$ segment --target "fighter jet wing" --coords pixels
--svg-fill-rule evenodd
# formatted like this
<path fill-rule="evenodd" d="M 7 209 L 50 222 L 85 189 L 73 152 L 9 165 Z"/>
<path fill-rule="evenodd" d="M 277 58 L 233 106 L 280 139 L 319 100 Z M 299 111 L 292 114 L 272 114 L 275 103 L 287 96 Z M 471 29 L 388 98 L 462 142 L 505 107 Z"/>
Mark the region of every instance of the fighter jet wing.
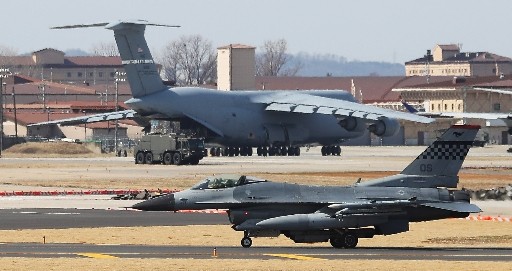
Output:
<path fill-rule="evenodd" d="M 262 101 L 268 104 L 265 109 L 267 111 L 277 111 L 294 113 L 315 114 L 325 114 L 343 117 L 348 117 L 350 116 L 375 121 L 385 118 L 391 118 L 423 123 L 432 123 L 434 119 L 409 113 L 390 110 L 358 103 L 344 100 L 322 97 L 308 94 L 296 93 L 278 93 L 272 96 L 271 101 Z"/>
<path fill-rule="evenodd" d="M 86 115 L 79 117 L 65 119 L 43 122 L 28 125 L 29 127 L 49 125 L 54 124 L 58 124 L 62 126 L 76 125 L 79 124 L 90 123 L 115 120 L 126 119 L 134 118 L 136 111 L 132 110 L 122 110 L 124 111 L 111 112 L 92 115 Z"/>

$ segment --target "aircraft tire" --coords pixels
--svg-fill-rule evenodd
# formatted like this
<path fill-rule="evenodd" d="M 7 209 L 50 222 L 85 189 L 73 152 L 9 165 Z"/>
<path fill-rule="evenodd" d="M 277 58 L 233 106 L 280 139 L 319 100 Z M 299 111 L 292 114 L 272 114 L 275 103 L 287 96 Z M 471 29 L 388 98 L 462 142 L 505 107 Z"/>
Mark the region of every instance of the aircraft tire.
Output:
<path fill-rule="evenodd" d="M 170 152 L 166 152 L 164 155 L 163 160 L 164 164 L 167 165 L 171 165 L 173 160 L 171 159 L 173 158 L 171 153 Z"/>
<path fill-rule="evenodd" d="M 354 248 L 357 246 L 358 242 L 358 238 L 356 234 L 354 233 L 348 232 L 341 235 L 341 238 L 343 245 L 344 248 Z"/>
<path fill-rule="evenodd" d="M 335 149 L 335 154 L 338 156 L 342 155 L 341 154 L 341 147 L 340 146 L 336 146 Z"/>
<path fill-rule="evenodd" d="M 241 239 L 241 246 L 245 248 L 248 248 L 252 246 L 252 239 L 249 237 L 245 237 Z"/>
<path fill-rule="evenodd" d="M 338 234 L 337 234 L 333 236 L 329 239 L 329 241 L 332 247 L 337 248 L 344 248 L 343 239 L 342 241 L 342 236 Z"/>
<path fill-rule="evenodd" d="M 177 152 L 173 154 L 173 159 L 172 157 L 173 164 L 177 165 L 181 165 L 182 164 L 182 160 L 181 155 L 179 152 Z"/>
<path fill-rule="evenodd" d="M 135 163 L 138 164 L 144 164 L 145 162 L 145 156 L 143 152 L 138 152 L 135 159 Z"/>

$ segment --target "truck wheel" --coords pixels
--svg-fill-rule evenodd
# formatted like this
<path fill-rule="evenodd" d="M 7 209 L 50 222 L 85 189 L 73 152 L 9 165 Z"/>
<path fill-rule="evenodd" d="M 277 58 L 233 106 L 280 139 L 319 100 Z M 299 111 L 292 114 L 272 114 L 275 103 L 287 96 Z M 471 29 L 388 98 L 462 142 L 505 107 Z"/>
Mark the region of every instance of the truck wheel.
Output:
<path fill-rule="evenodd" d="M 193 158 L 190 160 L 190 164 L 193 165 L 195 165 L 199 164 L 199 159 L 195 158 Z"/>
<path fill-rule="evenodd" d="M 174 153 L 173 158 L 173 164 L 177 165 L 181 165 L 182 161 L 181 154 L 179 153 Z"/>
<path fill-rule="evenodd" d="M 164 155 L 164 164 L 167 165 L 171 165 L 172 163 L 172 154 L 168 152 L 167 151 Z"/>
<path fill-rule="evenodd" d="M 153 161 L 153 156 L 152 152 L 149 152 L 145 154 L 145 159 L 147 164 L 151 164 L 155 161 Z"/>
<path fill-rule="evenodd" d="M 143 152 L 138 152 L 135 159 L 135 163 L 138 164 L 144 164 L 145 162 L 145 156 Z"/>

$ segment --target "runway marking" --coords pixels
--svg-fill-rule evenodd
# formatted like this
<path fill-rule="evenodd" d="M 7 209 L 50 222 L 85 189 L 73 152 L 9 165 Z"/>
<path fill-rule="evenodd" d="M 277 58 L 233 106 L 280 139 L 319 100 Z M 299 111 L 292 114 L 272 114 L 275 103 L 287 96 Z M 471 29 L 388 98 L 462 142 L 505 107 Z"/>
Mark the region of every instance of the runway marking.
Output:
<path fill-rule="evenodd" d="M 265 254 L 263 255 L 269 256 L 285 258 L 299 260 L 325 260 L 325 259 L 314 257 L 305 256 L 293 254 Z"/>
<path fill-rule="evenodd" d="M 82 256 L 90 258 L 101 259 L 109 259 L 118 258 L 118 257 L 106 254 L 96 253 L 77 253 L 76 255 Z"/>

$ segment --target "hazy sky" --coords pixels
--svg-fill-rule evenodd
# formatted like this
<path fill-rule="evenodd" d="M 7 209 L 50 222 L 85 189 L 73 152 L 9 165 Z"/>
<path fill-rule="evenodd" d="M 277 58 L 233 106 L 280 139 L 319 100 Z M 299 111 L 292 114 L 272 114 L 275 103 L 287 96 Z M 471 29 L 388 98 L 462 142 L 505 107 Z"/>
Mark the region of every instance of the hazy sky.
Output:
<path fill-rule="evenodd" d="M 180 29 L 158 28 L 147 28 L 146 35 L 151 50 L 160 50 L 169 42 L 183 35 L 198 34 L 211 41 L 215 47 L 235 43 L 259 46 L 267 40 L 286 39 L 291 53 L 303 52 L 340 55 L 352 60 L 370 60 L 402 63 L 422 56 L 436 44 L 463 43 L 463 51 L 487 51 L 512 58 L 512 39 L 510 27 L 512 23 L 512 1 L 440 0 L 419 1 L 405 0 L 363 0 L 353 1 L 331 0 L 208 0 L 201 1 L 187 0 L 178 1 L 162 0 L 85 0 L 81 1 L 65 0 L 16 0 L 2 2 L 0 14 L 0 45 L 16 48 L 19 53 L 25 53 L 49 47 L 64 50 L 79 48 L 88 52 L 96 43 L 113 41 L 113 32 L 104 29 L 48 30 L 52 26 L 110 21 L 122 19 L 145 19 L 153 22 L 182 25 Z"/>

